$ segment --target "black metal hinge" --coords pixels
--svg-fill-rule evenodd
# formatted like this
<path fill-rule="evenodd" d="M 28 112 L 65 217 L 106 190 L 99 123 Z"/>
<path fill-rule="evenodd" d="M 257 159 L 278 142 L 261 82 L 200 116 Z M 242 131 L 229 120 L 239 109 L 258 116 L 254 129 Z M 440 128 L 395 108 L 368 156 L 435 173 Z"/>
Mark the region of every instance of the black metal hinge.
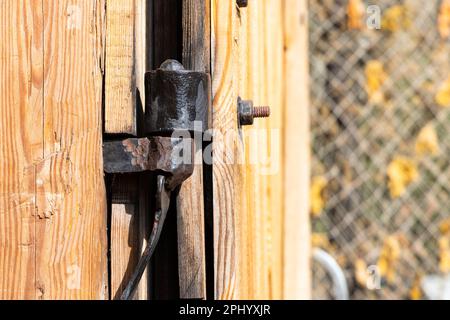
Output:
<path fill-rule="evenodd" d="M 146 73 L 145 78 L 146 111 L 145 116 L 145 136 L 116 141 L 107 141 L 103 145 L 104 169 L 106 173 L 132 173 L 150 171 L 157 173 L 156 211 L 153 228 L 146 248 L 120 299 L 127 300 L 132 298 L 143 273 L 151 258 L 159 239 L 170 204 L 170 194 L 188 178 L 192 175 L 194 168 L 194 162 L 195 142 L 191 137 L 194 131 L 204 132 L 210 128 L 211 115 L 211 83 L 210 74 L 186 70 L 177 60 L 167 60 L 157 70 Z"/>

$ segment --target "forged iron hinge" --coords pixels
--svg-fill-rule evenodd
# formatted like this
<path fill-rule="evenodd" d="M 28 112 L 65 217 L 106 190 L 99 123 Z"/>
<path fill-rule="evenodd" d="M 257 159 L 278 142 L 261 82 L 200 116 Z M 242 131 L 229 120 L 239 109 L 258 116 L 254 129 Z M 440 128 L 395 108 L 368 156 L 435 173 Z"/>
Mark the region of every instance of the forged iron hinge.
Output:
<path fill-rule="evenodd" d="M 188 178 L 193 174 L 194 166 L 195 141 L 191 138 L 194 131 L 205 131 L 210 128 L 211 98 L 211 83 L 210 74 L 186 70 L 177 60 L 167 60 L 157 70 L 146 73 L 145 78 L 146 111 L 145 116 L 145 137 L 115 141 L 106 141 L 103 145 L 104 171 L 111 174 L 120 173 L 132 173 L 149 171 L 157 173 L 157 187 L 155 220 L 148 244 L 120 299 L 128 300 L 132 298 L 142 275 L 151 258 L 160 236 L 170 203 L 170 194 Z"/>

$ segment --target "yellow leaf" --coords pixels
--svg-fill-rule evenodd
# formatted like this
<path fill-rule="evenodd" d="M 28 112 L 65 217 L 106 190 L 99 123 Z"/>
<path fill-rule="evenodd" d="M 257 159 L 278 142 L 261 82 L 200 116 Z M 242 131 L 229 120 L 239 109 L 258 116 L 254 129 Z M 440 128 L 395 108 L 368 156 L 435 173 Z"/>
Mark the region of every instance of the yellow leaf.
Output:
<path fill-rule="evenodd" d="M 400 258 L 401 248 L 398 236 L 389 236 L 384 242 L 377 264 L 379 272 L 381 276 L 386 278 L 389 283 L 395 283 L 395 267 L 398 260 Z"/>
<path fill-rule="evenodd" d="M 413 285 L 410 290 L 409 295 L 410 299 L 413 300 L 421 300 L 423 296 L 422 290 L 421 287 L 421 278 L 417 276 L 416 277 L 413 284 Z"/>
<path fill-rule="evenodd" d="M 382 87 L 387 77 L 386 73 L 384 71 L 384 67 L 382 63 L 376 60 L 372 60 L 367 63 L 365 70 L 366 80 L 366 90 L 370 100 L 373 102 L 378 103 L 382 102 L 384 100 L 384 96 L 382 91 Z"/>
<path fill-rule="evenodd" d="M 316 217 L 320 216 L 325 205 L 325 201 L 324 199 L 323 192 L 327 184 L 327 180 L 323 177 L 320 176 L 318 177 L 313 178 L 310 193 L 311 211 L 314 217 Z"/>
<path fill-rule="evenodd" d="M 381 276 L 385 277 L 388 271 L 389 267 L 387 259 L 386 259 L 382 256 L 381 255 L 377 263 L 378 270 Z"/>
<path fill-rule="evenodd" d="M 441 236 L 439 239 L 439 267 L 441 272 L 444 273 L 449 273 L 450 271 L 450 249 L 449 251 L 450 245 L 450 240 L 448 236 Z"/>
<path fill-rule="evenodd" d="M 439 88 L 438 92 L 435 97 L 436 103 L 443 107 L 450 107 L 450 76 L 445 83 Z"/>
<path fill-rule="evenodd" d="M 439 144 L 437 135 L 435 130 L 432 125 L 428 125 L 423 128 L 420 132 L 416 141 L 415 149 L 417 154 L 422 155 L 430 154 L 435 155 L 439 152 Z"/>
<path fill-rule="evenodd" d="M 363 28 L 365 12 L 365 7 L 362 1 L 363 0 L 349 0 L 348 3 L 347 7 L 348 23 L 348 28 L 351 29 L 361 29 Z"/>
<path fill-rule="evenodd" d="M 409 27 L 411 23 L 410 19 L 408 18 L 408 14 L 406 6 L 402 5 L 395 5 L 387 9 L 383 17 L 382 22 L 382 28 L 393 32 Z"/>
<path fill-rule="evenodd" d="M 450 0 L 443 0 L 441 5 L 439 14 L 438 19 L 438 28 L 440 36 L 444 39 L 448 38 L 450 35 Z"/>
<path fill-rule="evenodd" d="M 450 219 L 444 219 L 439 225 L 439 229 L 441 234 L 444 235 L 448 235 L 448 234 L 450 230 Z"/>
<path fill-rule="evenodd" d="M 387 173 L 389 180 L 388 186 L 389 186 L 391 197 L 394 198 L 400 197 L 406 190 L 409 185 L 417 180 L 419 176 L 415 163 L 411 160 L 407 158 L 403 157 L 397 157 L 388 165 Z"/>
<path fill-rule="evenodd" d="M 367 281 L 369 276 L 367 270 L 367 265 L 364 260 L 360 259 L 357 259 L 355 262 L 355 278 L 357 282 L 360 286 L 364 287 L 367 285 Z"/>
<path fill-rule="evenodd" d="M 311 235 L 311 239 L 312 247 L 320 248 L 324 249 L 328 249 L 331 247 L 327 234 L 323 233 L 312 233 Z"/>

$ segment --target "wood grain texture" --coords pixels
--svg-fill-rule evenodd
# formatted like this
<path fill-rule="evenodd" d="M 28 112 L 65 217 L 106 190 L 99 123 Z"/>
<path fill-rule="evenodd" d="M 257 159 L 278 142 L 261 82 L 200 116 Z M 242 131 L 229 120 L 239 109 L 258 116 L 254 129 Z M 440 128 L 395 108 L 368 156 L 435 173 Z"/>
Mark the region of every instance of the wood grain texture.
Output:
<path fill-rule="evenodd" d="M 103 299 L 106 295 L 106 212 L 101 151 L 101 105 L 102 75 L 99 63 L 102 57 L 103 1 L 33 1 L 2 1 L 0 7 L 2 44 L 0 73 L 2 98 L 0 127 L 2 142 L 0 168 L 1 175 L 0 184 L 0 297 L 12 299 Z"/>
<path fill-rule="evenodd" d="M 0 247 L 0 299 L 36 299 L 35 281 L 36 267 L 36 241 L 35 228 L 36 212 L 35 163 L 42 159 L 43 149 L 42 123 L 43 107 L 43 12 L 42 1 L 25 1 L 9 0 L 0 2 L 0 82 Z"/>
<path fill-rule="evenodd" d="M 44 113 L 43 117 L 44 129 L 44 159 L 36 165 L 37 222 L 36 231 L 37 268 L 36 275 L 37 299 L 106 299 L 107 268 L 106 249 L 106 201 L 101 152 L 102 148 L 102 77 L 104 5 L 103 1 L 62 0 L 62 1 L 44 1 Z"/>
<path fill-rule="evenodd" d="M 135 58 L 136 40 L 135 35 L 136 7 L 135 5 L 137 0 L 107 0 L 106 4 L 107 6 L 106 18 L 107 22 L 106 35 L 106 55 L 105 78 L 105 132 L 110 133 L 129 134 L 136 135 L 137 131 L 136 114 L 135 110 L 136 104 L 136 89 Z"/>
<path fill-rule="evenodd" d="M 271 107 L 270 119 L 256 119 L 253 126 L 243 128 L 241 136 L 231 141 L 215 137 L 214 142 L 215 157 L 225 151 L 241 161 L 242 165 L 214 162 L 214 198 L 216 265 L 216 297 L 220 299 L 280 299 L 287 295 L 285 289 L 293 286 L 290 279 L 297 281 L 305 278 L 305 274 L 293 276 L 296 267 L 308 274 L 303 265 L 309 258 L 308 222 L 304 211 L 307 194 L 308 160 L 307 145 L 302 142 L 308 141 L 308 114 L 302 106 L 307 95 L 306 47 L 301 40 L 292 47 L 286 47 L 286 34 L 293 34 L 299 31 L 292 17 L 299 17 L 298 6 L 300 2 L 292 3 L 276 0 L 249 0 L 247 8 L 236 9 L 229 1 L 213 2 L 212 21 L 213 30 L 212 35 L 214 110 L 214 128 L 222 133 L 227 130 L 236 131 L 236 97 L 253 100 L 256 105 L 267 105 Z M 302 56 L 301 63 L 295 62 L 295 69 L 290 69 L 289 65 L 298 56 Z M 287 12 L 292 15 L 288 20 L 291 25 L 284 23 Z M 297 217 L 300 208 L 302 218 Z M 306 36 L 303 29 L 300 37 Z M 284 263 L 289 263 L 289 268 L 285 267 Z M 295 241 L 303 241 L 300 245 Z"/>
<path fill-rule="evenodd" d="M 284 299 L 310 299 L 311 295 L 310 236 L 309 204 L 310 152 L 309 94 L 308 45 L 308 17 L 306 0 L 284 0 L 284 45 L 285 49 L 284 72 L 285 89 L 284 94 L 284 163 L 284 210 L 285 214 L 284 235 L 284 257 L 283 261 L 284 275 Z"/>
<path fill-rule="evenodd" d="M 243 167 L 239 164 L 243 154 L 243 145 L 239 138 L 237 124 L 238 46 L 237 35 L 237 14 L 235 1 L 229 0 L 213 0 L 211 7 L 211 37 L 213 108 L 213 127 L 215 131 L 213 147 L 214 158 L 213 175 L 214 228 L 215 274 L 215 299 L 238 299 L 242 297 L 242 292 L 246 292 L 247 280 L 247 275 L 242 273 L 240 259 L 240 250 L 242 246 L 239 229 L 240 221 L 240 212 L 242 212 L 243 176 Z"/>
<path fill-rule="evenodd" d="M 105 84 L 105 134 L 126 134 L 137 135 L 139 127 L 137 114 L 144 114 L 142 109 L 145 104 L 144 78 L 146 66 L 146 0 L 107 0 L 107 12 Z M 137 189 L 142 182 L 138 176 L 134 175 L 127 176 L 115 175 L 113 179 L 111 214 L 111 232 L 110 236 L 111 248 L 111 298 L 115 299 L 119 298 L 145 246 L 149 228 L 147 217 L 149 213 L 144 193 L 147 188 Z M 148 276 L 145 272 L 138 288 L 136 299 L 148 299 Z"/>
<path fill-rule="evenodd" d="M 203 159 L 201 141 L 196 147 L 196 165 L 192 176 L 182 184 L 177 200 L 178 263 L 180 290 L 180 299 L 206 299 L 205 248 L 204 203 L 203 190 Z M 182 26 L 183 34 L 182 63 L 186 69 L 204 72 L 210 72 L 210 0 L 183 0 L 182 9 Z"/>
<path fill-rule="evenodd" d="M 135 267 L 140 256 L 139 235 L 139 227 L 138 203 L 139 191 L 136 182 L 136 177 L 129 175 L 116 175 L 113 179 L 111 189 L 111 227 L 110 241 L 111 245 L 110 249 L 111 263 L 110 271 L 111 287 L 111 297 L 114 299 L 119 299 Z"/>
<path fill-rule="evenodd" d="M 282 20 L 282 7 L 280 1 L 265 0 L 267 1 L 249 1 L 248 8 L 240 10 L 239 63 L 239 94 L 242 98 L 253 100 L 256 105 L 267 105 L 271 107 L 271 115 L 269 119 L 256 119 L 254 125 L 243 129 L 243 138 L 245 145 L 245 162 L 244 189 L 247 204 L 242 214 L 240 230 L 242 241 L 242 268 L 246 269 L 248 289 L 244 298 L 253 299 L 278 299 L 282 297 L 283 282 L 282 267 L 283 248 L 282 243 L 283 222 L 282 183 L 282 140 L 283 84 L 283 44 L 282 29 L 278 28 Z"/>

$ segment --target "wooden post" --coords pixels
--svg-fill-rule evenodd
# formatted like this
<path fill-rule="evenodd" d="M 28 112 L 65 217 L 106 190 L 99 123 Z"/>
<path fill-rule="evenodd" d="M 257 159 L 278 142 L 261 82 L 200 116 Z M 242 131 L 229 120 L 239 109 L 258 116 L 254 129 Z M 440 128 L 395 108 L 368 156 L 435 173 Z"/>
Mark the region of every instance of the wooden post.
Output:
<path fill-rule="evenodd" d="M 240 259 L 240 250 L 242 246 L 239 237 L 240 214 L 243 206 L 243 169 L 237 160 L 242 158 L 243 154 L 242 144 L 238 137 L 237 132 L 237 103 L 238 67 L 237 42 L 235 38 L 237 31 L 237 14 L 235 1 L 229 0 L 212 0 L 211 12 L 212 74 L 213 100 L 213 127 L 216 133 L 214 137 L 213 150 L 214 155 L 213 174 L 214 229 L 215 273 L 215 299 L 240 299 L 243 288 L 247 285 L 246 280 L 247 275 L 242 273 Z M 230 137 L 227 141 L 224 136 L 218 136 L 227 132 L 232 132 Z"/>
<path fill-rule="evenodd" d="M 309 158 L 309 116 L 307 106 L 307 31 L 305 17 L 300 20 L 306 9 L 306 0 L 249 0 L 247 8 L 236 8 L 234 1 L 212 1 L 212 62 L 214 105 L 213 126 L 219 135 L 214 138 L 214 210 L 216 299 L 280 299 L 284 297 L 307 297 L 309 289 L 309 223 L 308 218 Z M 269 119 L 257 119 L 253 126 L 237 130 L 237 96 L 252 100 L 257 105 L 270 105 L 272 114 Z"/>
<path fill-rule="evenodd" d="M 202 141 L 196 141 L 196 165 L 193 175 L 183 183 L 177 199 L 177 222 L 178 244 L 178 255 L 180 298 L 185 299 L 206 299 L 206 293 L 205 256 L 204 217 L 203 162 Z M 186 69 L 204 72 L 210 72 L 210 9 L 209 0 L 183 0 L 182 13 L 183 38 L 182 63 Z"/>
<path fill-rule="evenodd" d="M 285 97 L 284 108 L 284 206 L 285 210 L 284 233 L 284 299 L 309 299 L 311 287 L 310 262 L 311 240 L 310 242 L 309 197 L 310 161 L 309 89 L 308 54 L 308 27 L 307 0 L 284 0 L 284 45 L 285 49 L 284 66 Z"/>
<path fill-rule="evenodd" d="M 0 70 L 0 136 L 1 142 L 0 181 L 0 299 L 106 299 L 107 262 L 106 255 L 106 206 L 101 155 L 101 142 L 102 52 L 104 1 L 26 1 L 6 0 L 0 4 L 0 51 L 2 63 Z"/>
<path fill-rule="evenodd" d="M 146 0 L 106 0 L 106 26 L 105 109 L 105 134 L 118 136 L 129 135 L 138 135 L 140 116 L 143 112 L 142 108 L 145 104 L 144 80 L 146 60 Z M 146 202 L 144 193 L 147 189 L 144 182 L 136 176 L 123 176 L 117 175 L 112 178 L 111 232 L 110 236 L 111 242 L 111 298 L 118 298 L 134 268 L 146 243 L 146 239 L 148 235 L 148 222 L 146 217 L 150 216 Z M 148 298 L 147 272 L 141 280 L 136 299 L 144 299 Z"/>

